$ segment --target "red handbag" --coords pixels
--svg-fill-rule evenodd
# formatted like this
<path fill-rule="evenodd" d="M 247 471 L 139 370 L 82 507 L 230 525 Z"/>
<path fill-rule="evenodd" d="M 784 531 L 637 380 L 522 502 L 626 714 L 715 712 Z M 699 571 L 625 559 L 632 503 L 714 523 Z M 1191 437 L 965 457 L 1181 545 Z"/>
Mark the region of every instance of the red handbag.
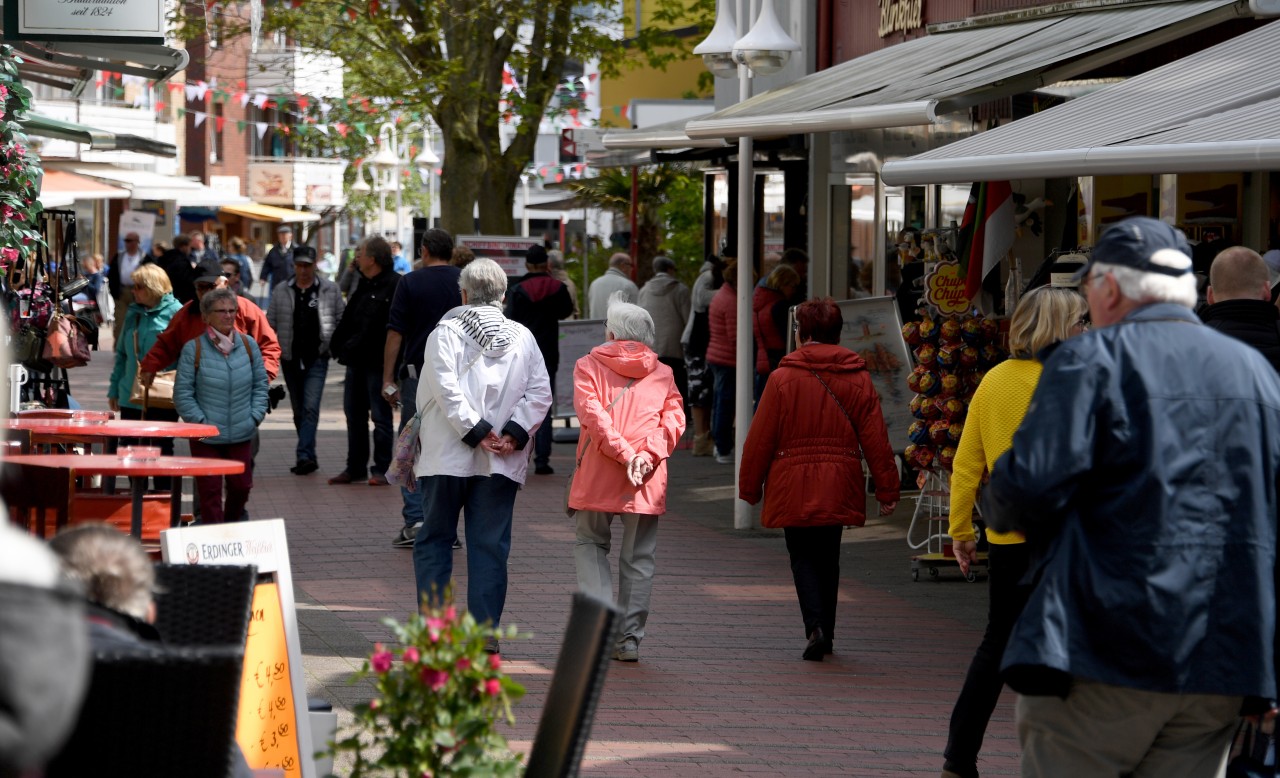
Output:
<path fill-rule="evenodd" d="M 51 319 L 44 346 L 43 358 L 57 367 L 68 368 L 86 365 L 90 360 L 90 348 L 88 340 L 76 317 L 66 315 L 59 312 Z"/>

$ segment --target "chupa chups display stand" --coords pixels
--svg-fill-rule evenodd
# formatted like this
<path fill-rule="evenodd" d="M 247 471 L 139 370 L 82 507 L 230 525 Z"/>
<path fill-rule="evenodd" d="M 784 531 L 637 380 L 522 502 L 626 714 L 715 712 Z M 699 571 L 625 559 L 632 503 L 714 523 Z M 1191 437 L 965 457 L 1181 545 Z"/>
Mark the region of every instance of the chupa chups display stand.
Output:
<path fill-rule="evenodd" d="M 957 262 L 943 261 L 935 262 L 925 276 L 922 320 L 903 325 L 903 338 L 912 350 L 916 365 L 907 378 L 908 389 L 916 394 L 909 405 L 913 420 L 907 430 L 908 443 L 903 459 L 918 472 L 919 495 L 908 534 L 908 546 L 914 551 L 923 551 L 911 557 L 912 580 L 918 580 L 922 567 L 936 580 L 940 568 L 958 567 L 947 532 L 950 508 L 950 472 L 972 397 L 987 370 L 1005 359 L 1001 321 L 974 313 L 964 292 L 965 279 Z M 986 553 L 980 553 L 976 567 L 987 565 Z M 977 577 L 972 567 L 966 579 L 973 582 Z"/>

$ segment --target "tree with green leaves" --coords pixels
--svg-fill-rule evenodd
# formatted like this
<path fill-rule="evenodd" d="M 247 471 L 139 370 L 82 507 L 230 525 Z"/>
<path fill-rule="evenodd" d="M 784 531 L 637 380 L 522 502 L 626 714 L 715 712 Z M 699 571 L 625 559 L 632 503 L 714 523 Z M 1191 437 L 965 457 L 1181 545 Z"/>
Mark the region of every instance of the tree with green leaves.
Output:
<path fill-rule="evenodd" d="M 261 29 L 284 32 L 298 46 L 330 52 L 344 61 L 347 94 L 358 94 L 385 112 L 370 123 L 429 115 L 442 132 L 444 149 L 440 196 L 443 227 L 457 233 L 473 233 L 473 210 L 478 204 L 480 232 L 505 235 L 514 232 L 513 206 L 520 177 L 533 160 L 539 125 L 550 105 L 569 62 L 598 61 L 602 77 L 615 76 L 624 65 L 639 63 L 657 67 L 685 54 L 693 39 L 679 38 L 667 31 L 678 22 L 709 28 L 714 12 L 714 0 L 655 0 L 651 22 L 623 46 L 616 33 L 629 22 L 614 1 L 602 0 L 292 0 L 268 3 Z M 187 35 L 203 34 L 204 5 L 187 7 L 181 20 Z M 374 137 L 351 131 L 335 142 L 367 149 Z M 247 25 L 223 28 L 223 35 L 247 33 Z M 238 6 L 237 0 L 212 0 L 217 5 Z"/>

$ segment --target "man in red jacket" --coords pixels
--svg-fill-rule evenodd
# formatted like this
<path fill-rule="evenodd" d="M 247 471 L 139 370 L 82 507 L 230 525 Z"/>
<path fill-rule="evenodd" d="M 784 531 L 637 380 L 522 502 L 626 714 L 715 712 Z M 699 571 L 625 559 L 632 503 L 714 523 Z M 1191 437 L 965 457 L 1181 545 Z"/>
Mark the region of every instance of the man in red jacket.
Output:
<path fill-rule="evenodd" d="M 200 313 L 200 300 L 208 291 L 227 282 L 219 265 L 215 261 L 200 264 L 196 271 L 196 299 L 186 304 L 174 315 L 165 331 L 159 335 L 155 344 L 141 361 L 139 382 L 149 387 L 155 373 L 166 369 L 176 363 L 184 345 L 204 332 L 207 326 Z M 247 334 L 256 341 L 262 354 L 265 369 L 269 380 L 274 380 L 279 371 L 281 351 L 275 331 L 268 322 L 265 313 L 246 297 L 237 296 L 238 311 L 234 328 Z"/>

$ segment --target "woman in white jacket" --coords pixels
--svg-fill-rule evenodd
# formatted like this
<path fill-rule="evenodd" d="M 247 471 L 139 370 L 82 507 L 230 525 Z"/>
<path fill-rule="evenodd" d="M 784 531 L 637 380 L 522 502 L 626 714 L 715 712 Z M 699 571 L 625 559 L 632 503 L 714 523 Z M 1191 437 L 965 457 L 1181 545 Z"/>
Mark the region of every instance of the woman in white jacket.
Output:
<path fill-rule="evenodd" d="M 422 451 L 415 468 L 422 497 L 424 521 L 414 543 L 414 566 L 419 598 L 439 599 L 452 577 L 452 553 L 460 510 L 466 526 L 468 563 L 467 608 L 478 622 L 499 625 L 505 601 L 512 520 L 516 492 L 525 481 L 528 459 L 523 450 L 545 416 L 553 398 L 548 373 L 531 331 L 501 313 L 508 278 L 493 260 L 477 259 L 464 268 L 459 281 L 463 304 L 445 315 L 428 338 L 417 401 L 420 410 Z M 498 651 L 495 639 L 487 649 Z"/>

